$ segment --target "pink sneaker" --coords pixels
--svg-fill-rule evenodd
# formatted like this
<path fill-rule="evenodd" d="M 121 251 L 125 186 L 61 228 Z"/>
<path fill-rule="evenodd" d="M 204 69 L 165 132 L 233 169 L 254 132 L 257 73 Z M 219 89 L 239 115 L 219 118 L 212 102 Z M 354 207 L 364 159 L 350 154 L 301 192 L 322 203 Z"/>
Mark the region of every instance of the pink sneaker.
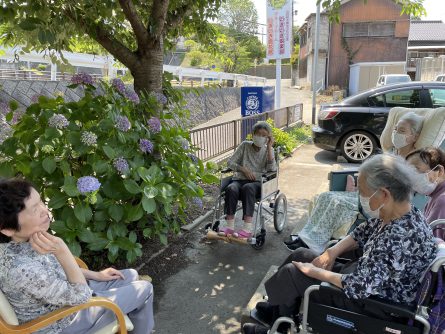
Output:
<path fill-rule="evenodd" d="M 252 237 L 252 233 L 247 231 L 243 229 L 239 229 L 241 230 L 238 230 L 234 233 L 233 234 L 234 237 L 243 239 L 247 239 Z"/>
<path fill-rule="evenodd" d="M 228 227 L 224 227 L 222 228 L 218 231 L 218 235 L 223 236 L 233 235 L 234 234 L 234 230 Z"/>

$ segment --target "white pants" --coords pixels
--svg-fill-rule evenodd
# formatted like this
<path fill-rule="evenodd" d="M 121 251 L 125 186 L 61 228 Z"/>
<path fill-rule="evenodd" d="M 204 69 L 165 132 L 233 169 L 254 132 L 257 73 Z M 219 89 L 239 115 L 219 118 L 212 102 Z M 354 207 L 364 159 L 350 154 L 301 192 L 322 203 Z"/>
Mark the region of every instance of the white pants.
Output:
<path fill-rule="evenodd" d="M 150 282 L 138 280 L 138 274 L 136 270 L 132 269 L 126 269 L 121 271 L 126 279 L 113 280 L 106 282 L 102 282 L 91 280 L 87 281 L 96 296 L 106 297 L 118 305 L 124 313 L 128 315 L 134 326 L 133 334 L 150 334 L 154 326 L 153 309 L 153 287 Z M 91 307 L 77 313 L 70 325 L 62 331 L 62 334 L 91 334 L 115 320 L 116 318 L 112 311 L 99 307 Z"/>

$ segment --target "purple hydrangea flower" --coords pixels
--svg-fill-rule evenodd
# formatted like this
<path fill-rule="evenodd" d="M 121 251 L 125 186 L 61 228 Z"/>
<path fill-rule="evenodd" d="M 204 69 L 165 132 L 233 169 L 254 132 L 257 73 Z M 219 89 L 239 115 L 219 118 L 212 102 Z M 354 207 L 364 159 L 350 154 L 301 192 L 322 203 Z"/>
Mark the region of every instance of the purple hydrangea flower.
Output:
<path fill-rule="evenodd" d="M 124 158 L 120 157 L 116 159 L 115 159 L 113 163 L 113 165 L 116 169 L 118 171 L 122 174 L 126 174 L 129 170 L 130 169 L 128 163 Z"/>
<path fill-rule="evenodd" d="M 97 191 L 100 188 L 101 184 L 98 180 L 97 178 L 90 176 L 86 176 L 78 179 L 77 184 L 77 189 L 78 189 L 80 193 L 85 194 L 91 192 Z"/>
<path fill-rule="evenodd" d="M 69 122 L 64 115 L 58 114 L 53 114 L 48 121 L 48 125 L 51 127 L 54 127 L 58 129 L 62 129 L 68 126 L 69 124 Z"/>
<path fill-rule="evenodd" d="M 33 103 L 37 103 L 39 98 L 41 95 L 37 94 L 34 94 L 31 98 L 31 102 Z"/>
<path fill-rule="evenodd" d="M 161 123 L 158 117 L 153 117 L 148 120 L 148 126 L 150 130 L 153 134 L 159 133 L 160 132 L 162 127 L 161 128 Z"/>
<path fill-rule="evenodd" d="M 197 197 L 193 197 L 192 200 L 193 205 L 197 206 L 197 207 L 201 208 L 203 207 L 203 203 L 201 198 Z"/>
<path fill-rule="evenodd" d="M 127 132 L 131 128 L 131 124 L 127 117 L 123 116 L 118 116 L 116 120 L 116 122 L 115 127 L 119 130 L 123 132 Z"/>
<path fill-rule="evenodd" d="M 125 95 L 128 99 L 136 104 L 138 104 L 140 101 L 138 94 L 134 91 L 130 89 L 127 88 L 125 91 Z"/>
<path fill-rule="evenodd" d="M 199 158 L 195 155 L 190 153 L 191 154 L 187 154 L 187 156 L 191 159 L 193 163 L 197 163 L 199 162 Z"/>
<path fill-rule="evenodd" d="M 10 111 L 10 108 L 8 104 L 2 101 L 0 101 L 0 112 L 1 114 L 6 116 L 6 113 L 7 115 Z"/>
<path fill-rule="evenodd" d="M 112 80 L 112 85 L 117 91 L 123 95 L 125 95 L 126 91 L 126 89 L 125 85 L 121 79 L 117 78 L 116 78 Z"/>
<path fill-rule="evenodd" d="M 71 81 L 72 84 L 87 84 L 92 85 L 94 84 L 94 80 L 92 76 L 86 73 L 79 73 L 72 76 Z"/>
<path fill-rule="evenodd" d="M 84 131 L 81 136 L 81 142 L 88 146 L 91 146 L 96 144 L 97 142 L 97 135 L 89 131 Z"/>
<path fill-rule="evenodd" d="M 182 147 L 184 150 L 188 150 L 189 148 L 189 143 L 186 139 L 182 138 L 180 139 L 180 143 Z"/>
<path fill-rule="evenodd" d="M 5 140 L 11 136 L 13 131 L 10 125 L 2 120 L 0 120 L 0 143 L 1 145 L 4 141 Z"/>
<path fill-rule="evenodd" d="M 152 153 L 153 151 L 153 144 L 150 140 L 146 139 L 140 139 L 139 144 L 140 150 L 145 153 Z"/>
<path fill-rule="evenodd" d="M 157 92 L 152 92 L 151 94 L 157 101 L 159 103 L 164 105 L 167 104 L 168 100 L 167 102 L 167 98 L 164 94 Z"/>

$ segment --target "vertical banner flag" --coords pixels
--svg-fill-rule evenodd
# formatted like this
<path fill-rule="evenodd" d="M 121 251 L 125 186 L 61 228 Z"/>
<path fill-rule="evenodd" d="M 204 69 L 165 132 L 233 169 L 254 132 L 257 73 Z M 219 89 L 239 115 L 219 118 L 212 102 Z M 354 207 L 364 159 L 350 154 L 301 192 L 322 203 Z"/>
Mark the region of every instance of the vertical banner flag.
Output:
<path fill-rule="evenodd" d="M 267 59 L 285 59 L 291 57 L 292 21 L 292 0 L 267 0 Z"/>

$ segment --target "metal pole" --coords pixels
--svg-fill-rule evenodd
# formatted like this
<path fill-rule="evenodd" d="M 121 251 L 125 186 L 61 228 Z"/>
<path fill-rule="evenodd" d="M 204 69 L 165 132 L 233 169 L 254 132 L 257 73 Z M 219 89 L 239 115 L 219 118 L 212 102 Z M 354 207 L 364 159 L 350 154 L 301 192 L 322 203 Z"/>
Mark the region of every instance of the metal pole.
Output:
<path fill-rule="evenodd" d="M 281 59 L 276 59 L 276 78 L 275 97 L 275 109 L 279 109 L 280 108 L 280 104 L 281 86 Z"/>
<path fill-rule="evenodd" d="M 315 124 L 316 116 L 316 95 L 317 91 L 316 86 L 317 80 L 317 76 L 316 76 L 318 64 L 319 42 L 319 38 L 320 18 L 320 1 L 317 5 L 316 15 L 316 19 L 315 42 L 315 48 L 313 60 L 312 77 L 312 124 Z"/>

